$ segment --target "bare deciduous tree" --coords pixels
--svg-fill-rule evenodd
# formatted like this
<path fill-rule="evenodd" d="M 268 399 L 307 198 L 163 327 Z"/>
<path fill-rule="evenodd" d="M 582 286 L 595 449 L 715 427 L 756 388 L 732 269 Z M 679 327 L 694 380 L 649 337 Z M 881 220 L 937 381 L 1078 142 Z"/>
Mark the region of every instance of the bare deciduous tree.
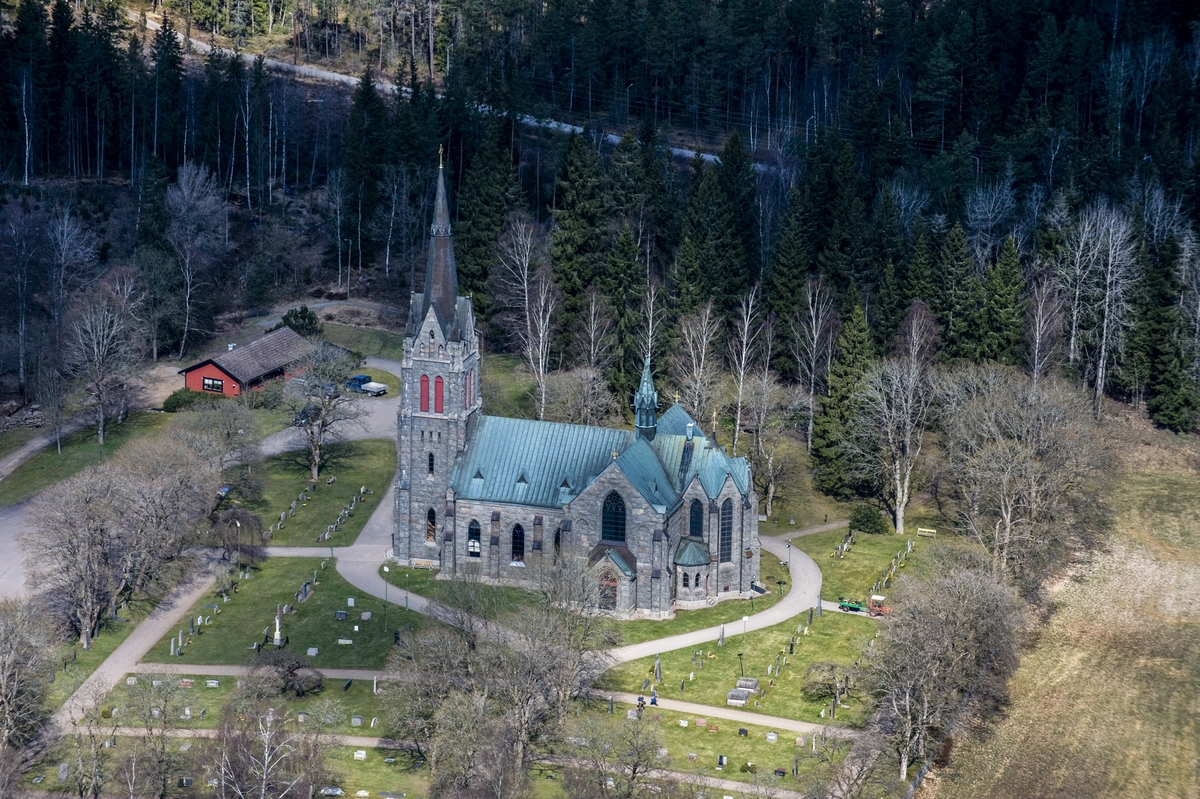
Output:
<path fill-rule="evenodd" d="M 719 341 L 721 330 L 721 323 L 710 299 L 694 313 L 685 317 L 679 321 L 679 346 L 670 361 L 670 373 L 672 381 L 680 392 L 680 400 L 689 413 L 702 422 L 708 419 L 718 403 L 721 392 L 721 374 L 719 352 Z"/>
<path fill-rule="evenodd" d="M 319 475 L 325 444 L 343 431 L 360 424 L 365 411 L 359 396 L 343 390 L 343 384 L 360 365 L 358 360 L 348 352 L 327 342 L 315 341 L 309 353 L 292 365 L 293 371 L 304 376 L 288 382 L 284 393 L 284 404 L 293 415 L 294 424 L 309 449 L 311 480 L 316 481 Z"/>
<path fill-rule="evenodd" d="M 55 642 L 51 638 L 49 621 L 39 609 L 27 600 L 0 599 L 0 795 L 9 795 L 20 772 L 20 750 L 40 729 L 46 715 L 44 702 L 45 692 L 54 669 Z"/>
<path fill-rule="evenodd" d="M 52 212 L 48 227 L 49 258 L 52 320 L 56 334 L 61 329 L 66 307 L 74 292 L 95 279 L 98 244 L 96 237 L 71 211 L 68 205 L 56 209 Z"/>
<path fill-rule="evenodd" d="M 384 257 L 385 277 L 390 277 L 393 247 L 399 247 L 402 262 L 408 262 L 411 258 L 410 248 L 420 224 L 420 215 L 411 198 L 421 194 L 420 182 L 415 170 L 405 166 L 390 166 L 385 169 L 381 185 L 383 201 L 376 212 L 372 227 L 384 246 Z"/>
<path fill-rule="evenodd" d="M 167 188 L 165 202 L 169 221 L 165 236 L 176 256 L 182 279 L 182 303 L 183 315 L 179 359 L 183 358 L 194 329 L 195 306 L 204 284 L 204 270 L 210 260 L 218 255 L 223 245 L 219 230 L 225 209 L 217 182 L 205 166 L 185 161 L 178 170 L 176 182 Z"/>
<path fill-rule="evenodd" d="M 588 292 L 585 306 L 581 316 L 581 333 L 576 339 L 579 350 L 576 354 L 576 363 L 582 367 L 604 373 L 611 367 L 614 347 L 614 328 L 610 309 L 602 293 L 594 285 Z"/>
<path fill-rule="evenodd" d="M 133 321 L 126 309 L 110 291 L 98 291 L 90 294 L 82 299 L 73 315 L 65 346 L 65 358 L 73 374 L 83 385 L 95 409 L 99 444 L 104 445 L 105 421 L 112 408 L 114 398 L 137 364 L 136 336 Z"/>
<path fill-rule="evenodd" d="M 811 454 L 813 431 L 813 422 L 816 412 L 816 398 L 823 389 L 831 360 L 836 320 L 833 293 L 821 277 L 810 277 L 806 280 L 803 305 L 793 316 L 790 323 L 791 337 L 791 353 L 797 365 L 797 377 L 804 395 L 806 416 L 806 450 Z"/>
<path fill-rule="evenodd" d="M 549 375 L 547 385 L 547 405 L 545 411 L 545 420 L 587 425 L 606 425 L 615 422 L 619 417 L 617 398 L 610 389 L 604 373 L 598 369 L 586 366 L 581 366 L 574 369 L 555 371 Z"/>
<path fill-rule="evenodd" d="M 549 264 L 545 256 L 542 231 L 536 222 L 524 212 L 513 212 L 500 236 L 497 254 L 498 267 L 494 274 L 495 293 L 498 309 L 512 320 L 510 330 L 535 381 L 535 406 L 538 419 L 545 419 L 550 358 L 558 296 Z"/>
<path fill-rule="evenodd" d="M 1005 179 L 977 186 L 968 193 L 965 212 L 968 234 L 977 269 L 982 273 L 994 260 L 997 249 L 1010 231 L 1010 224 L 1017 206 L 1012 186 L 1012 166 L 1010 161 Z"/>
<path fill-rule="evenodd" d="M 1026 332 L 1025 336 L 1026 366 L 1035 384 L 1044 377 L 1052 373 L 1061 361 L 1061 336 L 1063 324 L 1063 305 L 1061 291 L 1051 279 L 1042 278 L 1035 282 L 1026 300 Z"/>
<path fill-rule="evenodd" d="M 1098 419 L 1101 409 L 1101 403 L 1107 383 L 1108 368 L 1123 347 L 1123 334 L 1130 321 L 1129 312 L 1136 279 L 1135 261 L 1137 248 L 1132 222 L 1126 213 L 1102 201 L 1087 213 L 1096 217 L 1096 226 L 1101 232 L 1098 249 L 1096 271 L 1098 277 L 1093 311 L 1097 317 L 1093 358 L 1095 379 L 1094 412 Z"/>
<path fill-rule="evenodd" d="M 734 320 L 729 342 L 729 360 L 733 386 L 734 402 L 734 425 L 732 445 L 733 456 L 737 456 L 746 393 L 754 359 L 760 330 L 758 299 L 758 287 L 754 286 L 742 300 Z"/>
<path fill-rule="evenodd" d="M 323 199 L 324 210 L 329 216 L 330 233 L 333 237 L 337 259 L 338 288 L 343 285 L 343 256 L 345 220 L 349 204 L 352 200 L 352 189 L 342 169 L 338 168 L 331 171 L 327 177 Z M 346 259 L 346 271 L 349 271 L 351 252 Z"/>

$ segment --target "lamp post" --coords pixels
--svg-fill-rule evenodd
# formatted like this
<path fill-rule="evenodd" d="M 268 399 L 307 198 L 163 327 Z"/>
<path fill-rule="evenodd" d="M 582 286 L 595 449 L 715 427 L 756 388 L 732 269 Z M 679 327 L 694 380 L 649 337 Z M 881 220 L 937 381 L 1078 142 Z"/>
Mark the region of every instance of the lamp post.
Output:
<path fill-rule="evenodd" d="M 406 570 L 405 575 L 405 606 L 406 610 L 409 609 L 409 595 L 408 588 L 409 584 L 408 580 L 409 578 L 409 574 Z"/>
<path fill-rule="evenodd" d="M 747 631 L 747 624 L 750 616 L 743 616 L 743 639 L 744 641 Z"/>
<path fill-rule="evenodd" d="M 742 658 L 743 652 L 738 652 L 738 666 L 742 671 L 742 676 L 745 677 L 746 675 L 746 662 Z"/>
<path fill-rule="evenodd" d="M 384 620 L 385 636 L 388 628 L 387 623 L 388 599 L 387 600 L 388 592 L 388 581 L 385 576 L 385 595 Z M 383 571 L 386 573 L 390 573 L 390 569 L 387 565 L 383 565 Z"/>

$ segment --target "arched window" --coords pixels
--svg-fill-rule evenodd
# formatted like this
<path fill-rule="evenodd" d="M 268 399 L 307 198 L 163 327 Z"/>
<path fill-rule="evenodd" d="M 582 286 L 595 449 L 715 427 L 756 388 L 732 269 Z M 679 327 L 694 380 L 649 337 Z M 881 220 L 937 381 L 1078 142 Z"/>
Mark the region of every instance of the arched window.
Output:
<path fill-rule="evenodd" d="M 429 408 L 429 379 L 427 375 L 422 375 L 420 381 L 420 408 L 421 412 L 428 412 Z"/>
<path fill-rule="evenodd" d="M 477 520 L 471 520 L 468 531 L 467 548 L 467 555 L 471 558 L 481 558 L 481 529 Z"/>
<path fill-rule="evenodd" d="M 427 511 L 426 528 L 426 542 L 436 542 L 436 534 L 437 516 L 435 510 L 431 508 Z"/>
<path fill-rule="evenodd" d="M 683 571 L 682 576 L 682 588 L 690 588 L 689 581 L 689 574 Z"/>
<path fill-rule="evenodd" d="M 439 414 L 443 412 L 443 400 L 444 382 L 442 377 L 438 376 L 435 380 L 435 390 L 434 394 L 435 406 L 435 412 Z"/>
<path fill-rule="evenodd" d="M 603 505 L 602 522 L 602 540 L 622 543 L 626 542 L 626 513 L 624 501 L 617 492 L 613 491 L 606 498 Z"/>
<path fill-rule="evenodd" d="M 512 540 L 512 553 L 511 561 L 514 563 L 523 563 L 524 559 L 525 545 L 525 532 L 521 524 L 516 524 L 512 529 L 511 542 Z"/>
<path fill-rule="evenodd" d="M 553 542 L 555 559 L 556 561 L 561 554 L 561 535 L 562 531 L 560 527 L 555 530 Z"/>
<path fill-rule="evenodd" d="M 719 560 L 723 563 L 732 562 L 732 537 L 733 515 L 733 507 L 731 499 L 726 499 L 720 509 L 719 534 Z"/>
<path fill-rule="evenodd" d="M 606 610 L 611 611 L 616 609 L 617 595 L 617 580 L 614 574 L 607 569 L 599 575 L 599 598 L 598 606 L 600 610 Z"/>
<path fill-rule="evenodd" d="M 468 371 L 464 376 L 464 389 L 463 393 L 464 401 L 464 410 L 470 409 L 473 398 L 473 388 L 472 373 Z"/>
<path fill-rule="evenodd" d="M 694 576 L 694 582 L 693 580 L 694 587 L 699 588 L 701 587 L 701 573 L 697 572 Z"/>
<path fill-rule="evenodd" d="M 428 453 L 428 474 L 433 476 L 435 469 L 435 457 L 433 453 Z"/>
<path fill-rule="evenodd" d="M 698 499 L 694 499 L 690 505 L 689 536 L 703 538 L 703 521 L 704 513 L 702 504 Z"/>

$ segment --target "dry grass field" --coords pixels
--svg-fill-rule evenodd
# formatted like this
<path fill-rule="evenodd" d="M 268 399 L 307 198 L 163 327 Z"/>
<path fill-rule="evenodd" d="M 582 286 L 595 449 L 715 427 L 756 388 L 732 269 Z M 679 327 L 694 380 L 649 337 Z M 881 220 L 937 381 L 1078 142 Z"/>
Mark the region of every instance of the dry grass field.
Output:
<path fill-rule="evenodd" d="M 1114 525 L 1106 546 L 1053 587 L 1053 610 L 1011 684 L 1011 702 L 1000 717 L 987 725 L 979 724 L 955 747 L 946 766 L 936 770 L 920 792 L 921 799 L 1073 799 L 1077 797 L 1180 799 L 1200 797 L 1200 441 L 1150 430 L 1140 423 L 1115 423 L 1110 434 L 1120 465 L 1110 493 Z"/>

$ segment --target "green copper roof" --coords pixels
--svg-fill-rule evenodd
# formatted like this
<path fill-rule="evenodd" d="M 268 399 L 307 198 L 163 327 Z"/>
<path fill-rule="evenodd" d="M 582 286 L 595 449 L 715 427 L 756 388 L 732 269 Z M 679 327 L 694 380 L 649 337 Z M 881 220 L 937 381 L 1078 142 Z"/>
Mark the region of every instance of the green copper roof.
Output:
<path fill-rule="evenodd" d="M 675 565 L 687 567 L 707 566 L 710 562 L 710 553 L 708 548 L 702 541 L 692 538 L 685 538 L 678 548 L 674 560 Z"/>

